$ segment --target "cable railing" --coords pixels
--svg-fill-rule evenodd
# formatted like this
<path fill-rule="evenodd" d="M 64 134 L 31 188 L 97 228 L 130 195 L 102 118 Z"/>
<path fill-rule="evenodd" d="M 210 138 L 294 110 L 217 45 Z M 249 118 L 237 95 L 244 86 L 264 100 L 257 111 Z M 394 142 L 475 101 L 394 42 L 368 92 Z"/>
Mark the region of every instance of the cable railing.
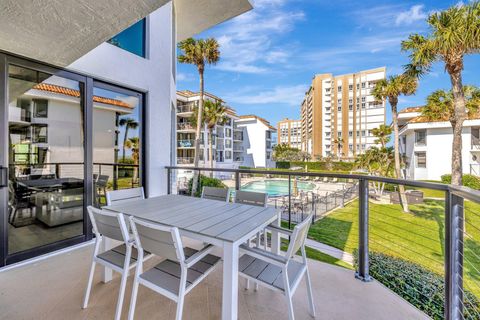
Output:
<path fill-rule="evenodd" d="M 217 177 L 223 186 L 233 190 L 260 191 L 269 193 L 268 205 L 278 208 L 285 226 L 291 228 L 312 213 L 314 221 L 309 232 L 309 238 L 354 256 L 354 266 L 357 278 L 366 282 L 375 279 L 433 319 L 480 319 L 480 192 L 462 187 L 456 187 L 444 184 L 365 175 L 270 170 L 194 168 L 193 167 L 167 167 L 168 192 L 190 195 L 191 177 L 184 174 L 194 170 L 207 177 Z M 398 185 L 404 185 L 408 193 L 414 195 L 406 213 L 398 202 Z M 378 188 L 378 184 L 384 184 L 386 188 Z"/>

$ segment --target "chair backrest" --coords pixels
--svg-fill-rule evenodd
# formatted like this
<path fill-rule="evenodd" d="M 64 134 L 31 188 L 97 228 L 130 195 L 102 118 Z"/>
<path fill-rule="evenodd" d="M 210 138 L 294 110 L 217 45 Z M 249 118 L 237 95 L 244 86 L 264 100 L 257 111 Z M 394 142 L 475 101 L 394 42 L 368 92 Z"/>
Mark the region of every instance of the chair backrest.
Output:
<path fill-rule="evenodd" d="M 295 226 L 291 237 L 290 242 L 286 255 L 287 259 L 292 258 L 304 244 L 311 224 L 313 215 L 311 213 L 307 218 L 300 223 Z"/>
<path fill-rule="evenodd" d="M 216 200 L 227 202 L 228 202 L 229 198 L 229 190 L 226 188 L 205 187 L 204 187 L 203 188 L 201 197 L 205 199 Z"/>
<path fill-rule="evenodd" d="M 183 266 L 185 259 L 182 242 L 182 241 L 177 227 L 169 227 L 148 222 L 134 217 L 130 217 L 130 224 L 137 248 L 146 250 L 156 255 L 172 260 L 180 262 Z"/>
<path fill-rule="evenodd" d="M 92 206 L 88 206 L 87 209 L 92 225 L 94 233 L 98 239 L 102 236 L 116 240 L 124 242 L 128 242 L 130 238 L 126 221 L 123 214 L 99 209 Z"/>
<path fill-rule="evenodd" d="M 108 175 L 100 175 L 95 179 L 95 183 L 97 187 L 99 187 L 103 188 L 107 187 L 108 183 L 109 177 Z"/>
<path fill-rule="evenodd" d="M 136 188 L 126 189 L 111 191 L 106 192 L 106 197 L 107 205 L 114 205 L 121 204 L 135 200 L 144 199 L 145 199 L 143 187 L 140 187 Z"/>
<path fill-rule="evenodd" d="M 268 194 L 266 193 L 253 192 L 243 191 L 239 190 L 235 191 L 235 203 L 245 204 L 257 206 L 266 207 L 267 205 L 268 198 Z"/>

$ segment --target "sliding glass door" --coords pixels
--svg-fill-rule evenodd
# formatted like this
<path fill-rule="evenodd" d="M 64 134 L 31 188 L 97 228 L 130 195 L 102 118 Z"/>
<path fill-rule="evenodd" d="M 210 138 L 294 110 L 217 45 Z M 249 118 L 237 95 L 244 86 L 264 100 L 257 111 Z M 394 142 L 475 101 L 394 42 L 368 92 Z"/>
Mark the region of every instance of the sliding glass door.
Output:
<path fill-rule="evenodd" d="M 88 240 L 92 238 L 91 227 L 86 214 L 86 206 L 94 205 L 98 207 L 105 205 L 105 194 L 109 190 L 141 186 L 143 181 L 143 127 L 142 122 L 143 94 L 97 81 L 85 76 L 0 54 L 0 168 L 0 206 L 0 266 L 22 260 Z"/>

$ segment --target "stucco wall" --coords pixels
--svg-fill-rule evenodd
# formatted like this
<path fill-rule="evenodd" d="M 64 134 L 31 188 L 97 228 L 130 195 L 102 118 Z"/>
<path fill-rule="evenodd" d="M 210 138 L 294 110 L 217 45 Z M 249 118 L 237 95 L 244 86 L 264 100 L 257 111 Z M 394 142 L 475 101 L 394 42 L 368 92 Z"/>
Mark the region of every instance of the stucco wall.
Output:
<path fill-rule="evenodd" d="M 175 60 L 175 42 L 173 38 L 172 21 L 172 3 L 170 2 L 151 14 L 147 21 L 147 59 L 143 58 L 109 44 L 104 43 L 70 65 L 69 69 L 83 72 L 104 80 L 142 91 L 146 93 L 146 109 L 145 120 L 147 139 L 144 144 L 147 164 L 146 171 L 148 179 L 147 184 L 149 196 L 160 195 L 166 193 L 166 173 L 164 167 L 170 164 L 171 158 L 171 141 L 172 137 L 171 112 L 176 104 L 175 82 L 173 64 Z"/>

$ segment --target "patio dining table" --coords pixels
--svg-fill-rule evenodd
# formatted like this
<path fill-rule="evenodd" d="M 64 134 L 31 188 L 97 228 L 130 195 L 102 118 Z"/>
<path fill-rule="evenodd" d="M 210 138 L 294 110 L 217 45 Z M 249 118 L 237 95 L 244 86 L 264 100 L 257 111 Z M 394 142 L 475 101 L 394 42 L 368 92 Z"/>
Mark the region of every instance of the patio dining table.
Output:
<path fill-rule="evenodd" d="M 148 221 L 178 228 L 182 236 L 212 244 L 223 249 L 223 283 L 222 306 L 222 319 L 238 320 L 238 284 L 239 246 L 244 243 L 273 222 L 280 223 L 279 211 L 274 208 L 269 208 L 233 203 L 175 195 L 166 195 L 142 200 L 133 200 L 127 203 L 109 206 L 102 208 L 109 210 L 144 219 Z M 275 233 L 272 236 L 272 250 L 279 251 L 279 235 Z M 107 273 L 103 281 L 109 281 Z"/>

